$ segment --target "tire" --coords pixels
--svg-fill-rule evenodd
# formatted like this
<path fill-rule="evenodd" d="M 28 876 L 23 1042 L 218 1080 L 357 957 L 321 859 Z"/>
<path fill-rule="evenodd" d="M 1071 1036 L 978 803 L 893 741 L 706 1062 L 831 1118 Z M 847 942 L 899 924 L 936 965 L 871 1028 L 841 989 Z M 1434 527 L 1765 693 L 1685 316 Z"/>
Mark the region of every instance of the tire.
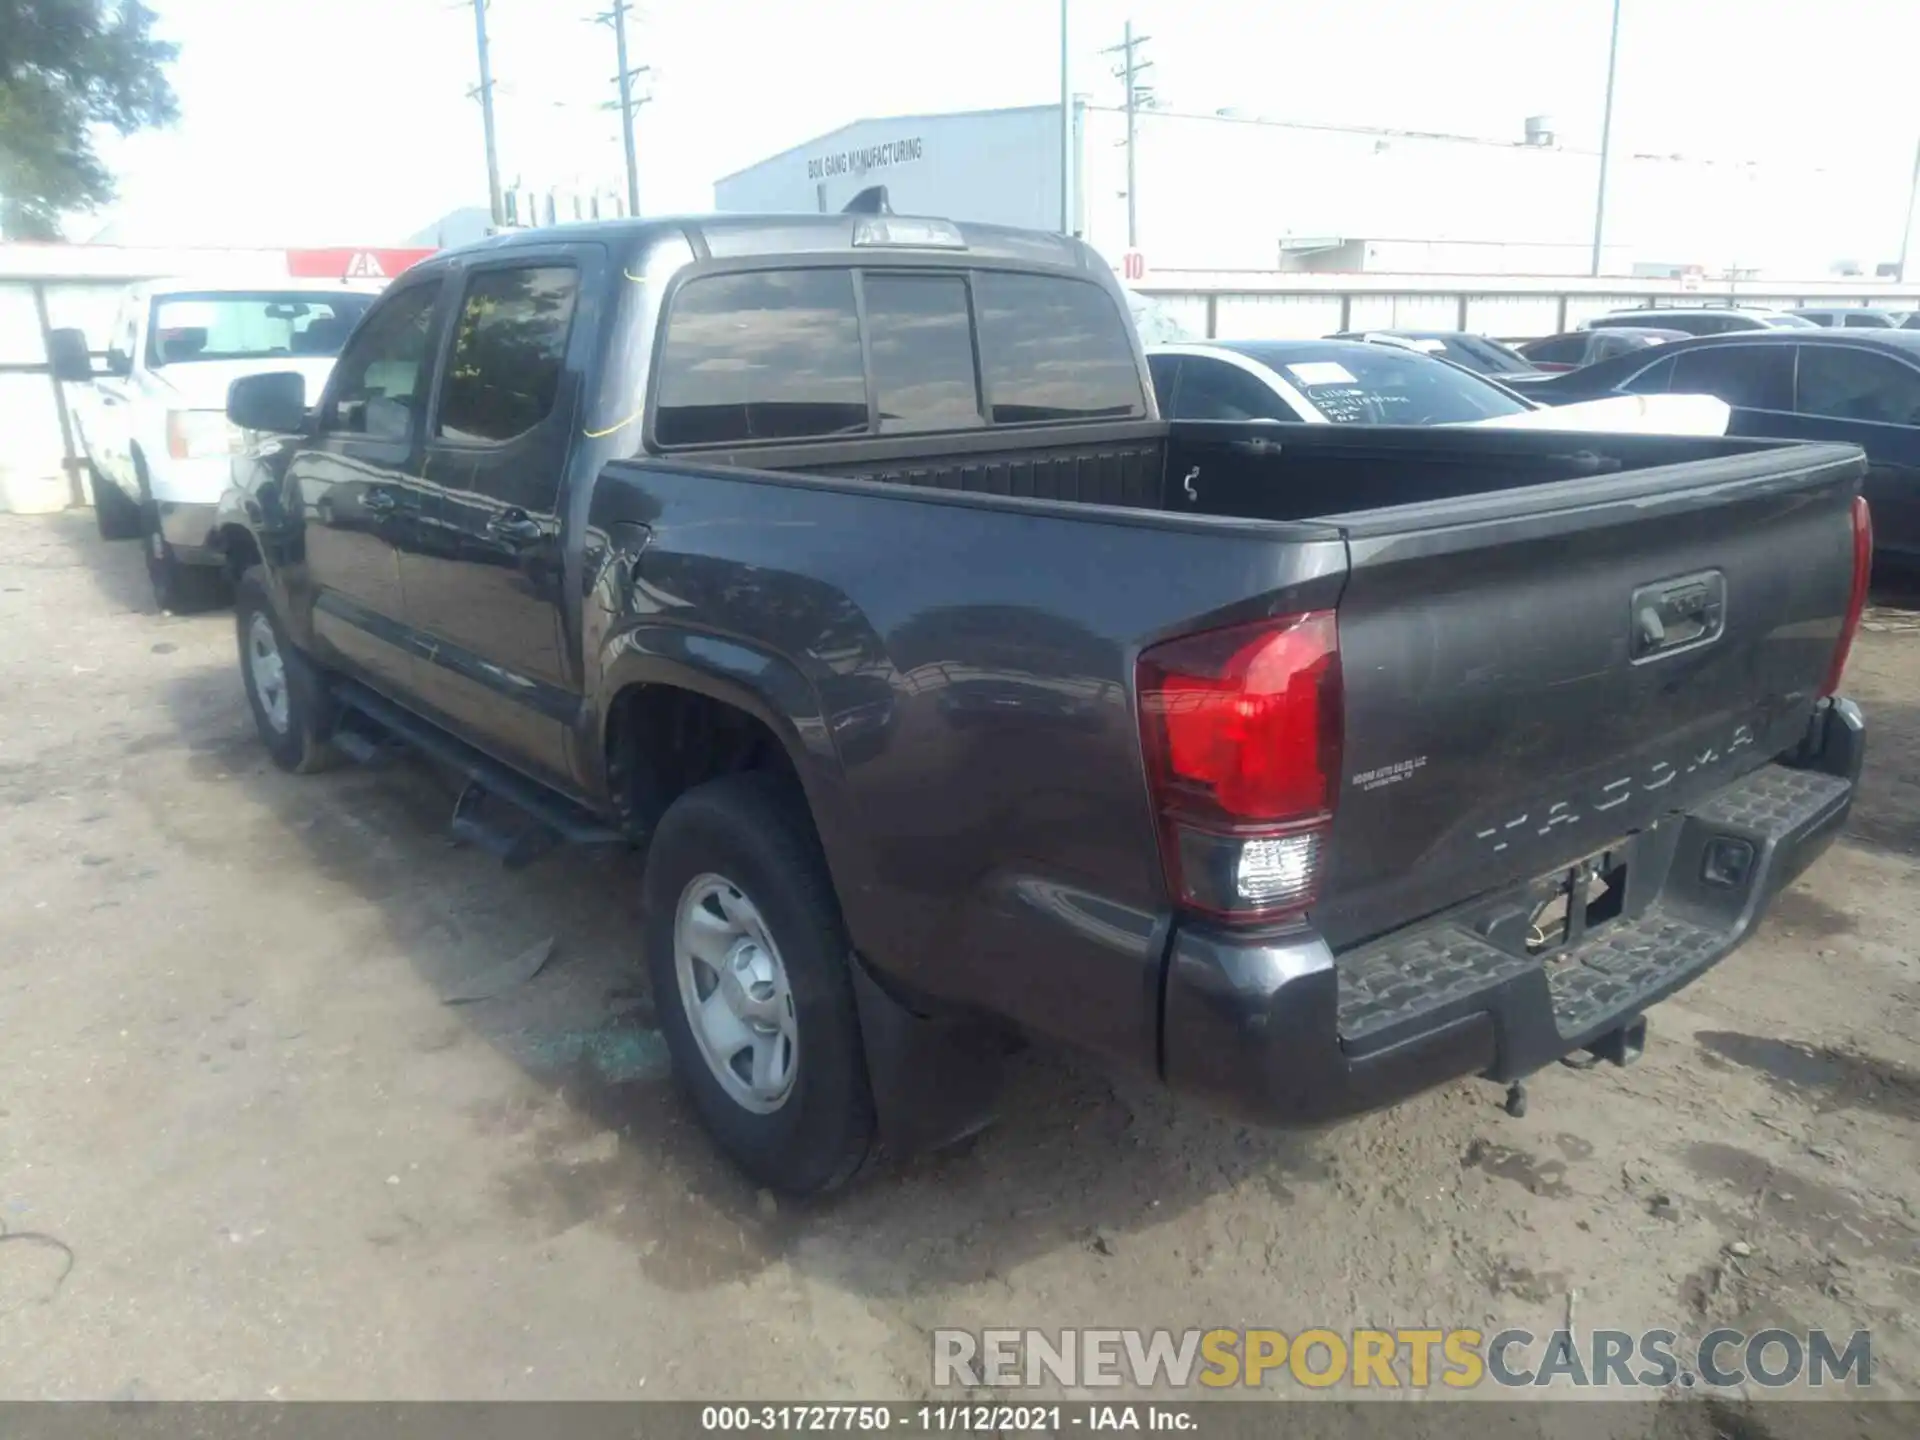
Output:
<path fill-rule="evenodd" d="M 144 464 L 136 458 L 136 471 L 141 490 L 140 513 L 140 532 L 149 578 L 157 606 L 163 613 L 194 614 L 220 608 L 232 600 L 232 587 L 223 565 L 192 565 L 183 563 L 163 534 L 157 502 L 152 499 Z"/>
<path fill-rule="evenodd" d="M 739 1168 L 761 1186 L 792 1196 L 818 1195 L 846 1183 L 875 1148 L 875 1119 L 848 965 L 850 948 L 826 864 L 802 800 L 779 777 L 755 771 L 719 779 L 689 790 L 670 806 L 651 840 L 643 885 L 643 941 L 657 1009 L 679 1082 L 710 1135 Z M 730 1085 L 708 1053 L 731 1045 L 699 1019 L 704 981 L 715 982 L 703 998 L 724 1003 L 719 968 L 702 961 L 682 961 L 676 940 L 705 927 L 707 953 L 729 956 L 751 980 L 770 953 L 775 975 L 773 1009 L 784 992 L 792 1025 L 783 1044 L 770 1038 L 773 1021 L 747 1026 L 754 1048 L 735 1056 Z M 772 1101 L 778 1062 L 763 1077 L 756 1060 L 767 1048 L 789 1055 L 784 1094 Z M 728 941 L 724 906 L 735 916 L 758 919 Z M 742 987 L 727 992 L 751 1007 L 755 991 Z M 703 912 L 702 918 L 682 920 L 683 907 Z M 755 1098 L 741 1098 L 762 1079 Z"/>
<path fill-rule="evenodd" d="M 339 757 L 329 742 L 338 717 L 338 705 L 327 695 L 322 672 L 289 641 L 271 601 L 261 566 L 249 567 L 235 588 L 236 633 L 243 684 L 260 736 L 276 766 L 293 773 L 314 773 L 336 764 Z M 255 649 L 269 649 L 278 662 L 276 667 Z"/>
<path fill-rule="evenodd" d="M 96 468 L 89 466 L 89 476 L 97 528 L 100 535 L 105 540 L 118 541 L 136 538 L 145 532 L 145 523 L 142 508 L 116 485 L 102 476 Z"/>

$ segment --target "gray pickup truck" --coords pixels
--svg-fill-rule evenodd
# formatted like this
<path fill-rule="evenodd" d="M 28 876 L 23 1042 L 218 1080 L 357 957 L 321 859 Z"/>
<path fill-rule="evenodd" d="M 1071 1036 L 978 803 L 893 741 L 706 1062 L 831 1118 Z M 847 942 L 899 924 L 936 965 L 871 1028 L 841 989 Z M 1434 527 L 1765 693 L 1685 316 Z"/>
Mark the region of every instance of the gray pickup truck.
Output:
<path fill-rule="evenodd" d="M 403 740 L 465 771 L 455 828 L 519 861 L 555 839 L 645 847 L 643 955 L 679 1078 L 716 1141 L 760 1183 L 803 1194 L 842 1183 L 874 1149 L 937 1145 L 984 1123 L 1009 1039 L 1064 1042 L 1262 1123 L 1316 1125 L 1473 1074 L 1510 1085 L 1573 1053 L 1637 1054 L 1647 1008 L 1728 954 L 1843 824 L 1862 762 L 1862 717 L 1837 691 L 1864 600 L 1870 542 L 1859 451 L 1845 446 L 1548 432 L 1162 422 L 1121 289 L 1090 249 L 1057 236 L 873 214 L 608 223 L 521 233 L 433 257 L 396 281 L 358 325 L 321 395 L 291 373 L 238 380 L 228 417 L 252 436 L 223 512 L 245 688 L 267 749 L 292 771 Z"/>

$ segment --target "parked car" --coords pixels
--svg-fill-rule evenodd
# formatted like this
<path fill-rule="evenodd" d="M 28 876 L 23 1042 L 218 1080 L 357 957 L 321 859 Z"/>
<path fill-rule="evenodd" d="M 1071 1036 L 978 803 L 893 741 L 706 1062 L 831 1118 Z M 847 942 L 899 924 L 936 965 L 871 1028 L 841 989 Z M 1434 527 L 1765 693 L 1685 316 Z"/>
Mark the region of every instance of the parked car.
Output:
<path fill-rule="evenodd" d="M 1750 308 L 1720 307 L 1683 308 L 1662 306 L 1639 308 L 1612 312 L 1583 322 L 1581 329 L 1600 329 L 1624 326 L 1637 328 L 1654 327 L 1681 331 L 1693 336 L 1774 329 L 1816 329 L 1812 321 L 1785 312 Z"/>
<path fill-rule="evenodd" d="M 1496 381 L 1431 354 L 1348 341 L 1205 342 L 1148 346 L 1148 361 L 1161 413 L 1173 419 L 1320 424 L 1455 425 L 1512 428 L 1547 428 L 1714 435 L 1725 433 L 1726 407 L 1709 398 L 1662 396 L 1656 401 L 1609 399 L 1569 409 L 1542 406 L 1506 388 L 1512 377 Z"/>
<path fill-rule="evenodd" d="M 156 600 L 163 609 L 187 611 L 225 602 L 224 560 L 211 540 L 216 507 L 230 479 L 230 433 L 223 412 L 230 381 L 267 370 L 295 370 L 316 387 L 323 383 L 343 342 L 380 287 L 357 283 L 286 280 L 261 285 L 177 279 L 135 284 L 125 292 L 109 331 L 104 372 L 96 376 L 86 336 L 76 329 L 54 331 L 51 357 L 57 378 L 67 385 L 69 408 L 89 470 L 99 534 L 108 539 L 141 538 Z"/>
<path fill-rule="evenodd" d="M 1514 348 L 1537 372 L 1560 373 L 1674 340 L 1687 338 L 1688 331 L 1638 326 L 1609 326 L 1594 330 L 1570 332 L 1522 342 Z"/>
<path fill-rule="evenodd" d="M 1338 340 L 1393 344 L 1400 347 L 1439 356 L 1476 373 L 1498 376 L 1529 372 L 1532 368 L 1528 361 L 1506 345 L 1487 337 L 1462 331 L 1389 329 L 1385 330 L 1345 331 L 1326 338 Z"/>
<path fill-rule="evenodd" d="M 1678 342 L 1655 353 L 1627 356 L 1529 387 L 1529 396 L 1550 404 L 1585 402 L 1617 394 L 1712 393 L 1732 407 L 1729 434 L 1815 441 L 1839 441 L 1860 446 L 1869 462 L 1864 491 L 1873 508 L 1875 544 L 1882 553 L 1906 557 L 1920 556 L 1920 332 L 1905 330 L 1816 330 L 1773 332 Z"/>
<path fill-rule="evenodd" d="M 1068 237 L 892 216 L 783 216 L 599 223 L 511 234 L 424 261 L 373 304 L 310 410 L 304 374 L 256 374 L 232 385 L 227 416 L 251 437 L 224 511 L 244 691 L 268 754 L 294 772 L 399 736 L 466 772 L 460 832 L 522 861 L 546 838 L 646 846 L 638 942 L 676 1073 L 716 1143 L 764 1186 L 812 1193 L 846 1180 L 883 1134 L 903 1152 L 970 1132 L 991 1114 L 995 1058 L 1012 1032 L 1076 1046 L 1265 1124 L 1321 1123 L 1475 1073 L 1509 1083 L 1584 1047 L 1623 1060 L 1637 1052 L 1646 1009 L 1726 955 L 1846 819 L 1861 761 L 1863 722 L 1838 685 L 1866 592 L 1857 450 L 1711 438 L 1319 426 L 1162 421 L 1120 286 L 1093 250 Z"/>
<path fill-rule="evenodd" d="M 1866 306 L 1848 307 L 1797 307 L 1789 312 L 1822 327 L 1834 328 L 1895 329 L 1901 328 L 1920 329 L 1920 311 Z"/>

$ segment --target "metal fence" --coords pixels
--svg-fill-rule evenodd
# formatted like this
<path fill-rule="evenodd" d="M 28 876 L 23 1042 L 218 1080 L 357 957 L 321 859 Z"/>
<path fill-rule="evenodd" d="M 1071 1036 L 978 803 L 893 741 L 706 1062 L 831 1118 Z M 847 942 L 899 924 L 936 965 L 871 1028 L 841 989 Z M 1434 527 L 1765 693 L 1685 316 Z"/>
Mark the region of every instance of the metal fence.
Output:
<path fill-rule="evenodd" d="M 1558 277 L 1430 277 L 1281 274 L 1182 274 L 1166 271 L 1136 285 L 1175 321 L 1197 335 L 1217 339 L 1290 339 L 1318 337 L 1349 330 L 1402 328 L 1458 329 L 1506 340 L 1522 340 L 1560 333 L 1611 311 L 1655 305 L 1737 305 L 1776 308 L 1865 305 L 1920 308 L 1920 287 L 1853 281 L 1688 286 L 1682 282 L 1571 281 Z"/>

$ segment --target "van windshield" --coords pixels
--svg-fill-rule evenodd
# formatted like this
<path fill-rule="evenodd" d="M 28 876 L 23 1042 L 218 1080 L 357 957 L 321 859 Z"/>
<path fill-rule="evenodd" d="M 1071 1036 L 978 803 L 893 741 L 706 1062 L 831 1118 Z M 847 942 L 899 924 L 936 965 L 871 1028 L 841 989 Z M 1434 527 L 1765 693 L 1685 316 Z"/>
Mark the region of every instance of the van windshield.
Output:
<path fill-rule="evenodd" d="M 153 302 L 147 349 L 148 368 L 200 361 L 228 361 L 281 358 L 331 358 L 338 354 L 352 328 L 374 298 L 360 293 L 262 292 L 179 293 L 157 297 Z"/>

